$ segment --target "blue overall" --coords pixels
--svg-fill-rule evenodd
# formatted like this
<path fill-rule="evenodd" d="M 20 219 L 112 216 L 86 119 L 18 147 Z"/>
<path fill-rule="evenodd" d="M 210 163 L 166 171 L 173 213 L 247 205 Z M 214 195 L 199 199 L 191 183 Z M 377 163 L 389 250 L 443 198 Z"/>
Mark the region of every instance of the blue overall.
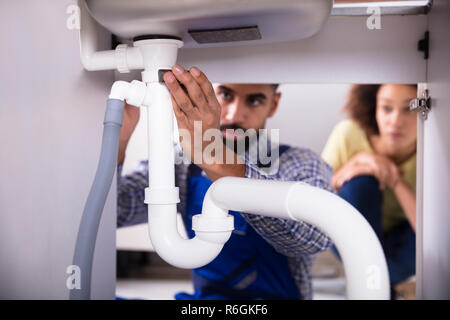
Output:
<path fill-rule="evenodd" d="M 254 230 L 241 215 L 239 212 L 229 211 L 234 217 L 234 223 L 235 229 L 219 255 L 208 265 L 193 270 L 192 275 L 195 294 L 179 293 L 174 296 L 177 299 L 300 299 L 299 293 L 288 265 L 287 257 L 279 253 Z M 204 196 L 212 183 L 210 179 L 201 175 L 201 169 L 192 163 L 189 168 L 188 183 L 188 191 L 186 212 L 183 218 L 189 238 L 193 238 L 195 234 L 192 228 L 192 216 L 201 213 Z M 288 148 L 287 146 L 280 146 L 280 154 Z"/>

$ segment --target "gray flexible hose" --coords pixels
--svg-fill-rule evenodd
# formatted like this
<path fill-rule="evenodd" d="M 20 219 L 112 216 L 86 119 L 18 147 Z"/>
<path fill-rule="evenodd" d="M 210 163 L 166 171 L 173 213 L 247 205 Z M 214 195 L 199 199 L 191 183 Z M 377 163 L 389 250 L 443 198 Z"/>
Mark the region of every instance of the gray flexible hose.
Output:
<path fill-rule="evenodd" d="M 123 117 L 124 101 L 116 99 L 108 99 L 105 116 L 100 158 L 94 180 L 86 202 L 79 228 L 73 261 L 73 265 L 78 266 L 81 272 L 80 289 L 75 288 L 70 291 L 70 300 L 83 300 L 90 299 L 91 279 L 94 252 L 98 229 L 102 213 L 114 174 L 116 170 L 120 131 Z"/>

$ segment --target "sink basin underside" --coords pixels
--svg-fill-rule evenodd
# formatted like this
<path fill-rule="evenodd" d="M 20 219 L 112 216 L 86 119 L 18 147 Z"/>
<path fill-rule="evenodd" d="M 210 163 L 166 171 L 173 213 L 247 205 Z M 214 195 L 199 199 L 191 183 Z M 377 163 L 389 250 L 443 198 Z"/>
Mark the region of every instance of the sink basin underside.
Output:
<path fill-rule="evenodd" d="M 162 0 L 158 1 L 146 0 L 85 0 L 90 12 L 94 19 L 118 37 L 124 40 L 131 40 L 137 36 L 156 34 L 174 35 L 182 38 L 186 47 L 195 47 L 241 45 L 275 42 L 290 41 L 309 37 L 318 32 L 326 21 L 332 8 L 332 0 L 292 0 L 288 1 L 258 0 Z M 188 31 L 198 31 L 206 37 L 196 39 L 203 39 L 207 43 L 198 43 Z M 203 30 L 211 30 L 207 35 Z"/>

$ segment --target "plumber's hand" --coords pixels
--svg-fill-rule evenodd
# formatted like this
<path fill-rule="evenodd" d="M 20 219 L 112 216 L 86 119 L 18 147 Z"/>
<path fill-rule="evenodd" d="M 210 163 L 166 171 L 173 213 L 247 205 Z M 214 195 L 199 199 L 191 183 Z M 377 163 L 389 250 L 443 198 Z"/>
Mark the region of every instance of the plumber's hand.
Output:
<path fill-rule="evenodd" d="M 139 120 L 140 114 L 140 109 L 134 106 L 126 104 L 124 109 L 122 127 L 121 127 L 119 143 L 118 160 L 118 166 L 124 161 L 125 153 L 126 148 L 129 140 Z"/>
<path fill-rule="evenodd" d="M 164 76 L 164 80 L 171 94 L 174 113 L 177 119 L 179 129 L 188 131 L 191 137 L 190 141 L 183 141 L 182 135 L 180 135 L 181 143 L 184 153 L 188 155 L 193 163 L 195 159 L 202 159 L 201 163 L 197 163 L 207 174 L 212 181 L 224 176 L 236 176 L 243 177 L 245 174 L 245 165 L 239 164 L 235 161 L 231 164 L 224 164 L 225 161 L 211 163 L 203 158 L 205 148 L 210 142 L 203 142 L 203 134 L 206 130 L 213 129 L 220 133 L 220 125 L 221 106 L 217 99 L 212 85 L 204 73 L 197 68 L 193 67 L 188 71 L 183 69 L 180 65 L 176 65 L 172 68 L 172 72 L 166 72 Z M 203 143 L 197 144 L 202 148 L 194 149 L 194 137 L 201 137 Z M 221 135 L 221 142 L 217 141 L 225 154 L 225 146 Z M 184 90 L 177 81 L 184 85 Z M 202 130 L 199 132 L 194 132 L 194 128 L 197 131 Z M 198 123 L 195 127 L 194 122 Z"/>

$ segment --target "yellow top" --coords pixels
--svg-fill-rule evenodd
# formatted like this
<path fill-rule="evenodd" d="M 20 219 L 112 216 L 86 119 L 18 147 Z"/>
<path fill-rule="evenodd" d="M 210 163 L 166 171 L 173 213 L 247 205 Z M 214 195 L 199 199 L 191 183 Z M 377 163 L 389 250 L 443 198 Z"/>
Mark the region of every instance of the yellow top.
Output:
<path fill-rule="evenodd" d="M 322 153 L 322 158 L 333 168 L 335 172 L 356 154 L 360 152 L 374 152 L 364 131 L 354 120 L 347 119 L 342 121 L 336 125 L 329 138 Z M 391 189 L 385 188 L 383 191 L 383 202 L 382 206 L 383 216 L 383 228 L 385 232 L 389 230 L 394 226 L 400 222 L 407 219 L 404 212 Z M 412 189 L 416 191 L 416 153 L 398 167 L 404 172 L 403 178 Z"/>

